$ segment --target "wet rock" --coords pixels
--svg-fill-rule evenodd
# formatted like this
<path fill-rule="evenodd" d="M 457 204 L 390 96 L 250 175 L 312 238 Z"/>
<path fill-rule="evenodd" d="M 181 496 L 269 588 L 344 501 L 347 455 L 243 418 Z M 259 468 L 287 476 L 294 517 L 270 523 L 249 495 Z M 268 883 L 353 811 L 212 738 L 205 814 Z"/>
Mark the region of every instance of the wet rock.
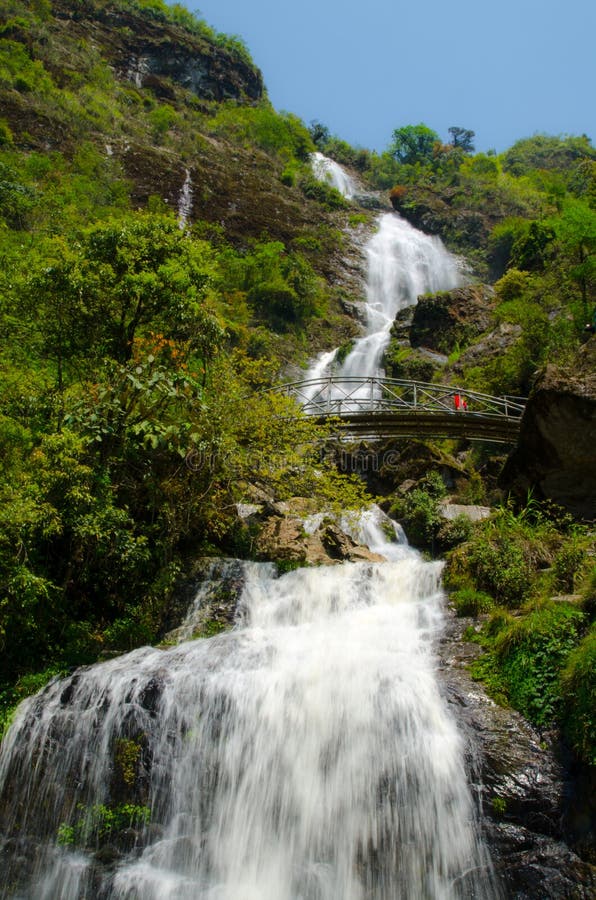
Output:
<path fill-rule="evenodd" d="M 383 557 L 356 542 L 334 522 L 323 521 L 309 534 L 305 529 L 304 519 L 293 516 L 272 516 L 264 523 L 257 541 L 257 549 L 261 558 L 308 565 L 329 565 L 347 561 L 357 561 L 378 562 L 383 561 Z"/>
<path fill-rule="evenodd" d="M 532 900 L 593 897 L 596 889 L 596 869 L 591 865 L 587 845 L 575 842 L 569 799 L 573 786 L 570 773 L 559 757 L 556 746 L 551 745 L 515 711 L 497 706 L 469 676 L 467 669 L 470 659 L 482 651 L 476 646 L 462 641 L 463 630 L 471 624 L 471 620 L 458 619 L 450 612 L 440 649 L 442 684 L 467 741 L 470 776 L 483 818 L 484 834 L 506 897 L 518 900 Z"/>
<path fill-rule="evenodd" d="M 139 700 L 142 707 L 154 717 L 157 713 L 158 705 L 164 689 L 165 683 L 165 678 L 152 677 L 143 688 L 139 695 Z"/>
<path fill-rule="evenodd" d="M 414 306 L 408 306 L 398 311 L 396 315 L 390 331 L 391 338 L 409 345 L 409 338 L 414 312 Z"/>
<path fill-rule="evenodd" d="M 352 318 L 363 324 L 365 323 L 367 317 L 365 304 L 357 301 L 353 301 L 343 297 L 340 297 L 340 304 L 343 311 Z"/>
<path fill-rule="evenodd" d="M 162 640 L 171 643 L 189 639 L 199 634 L 208 622 L 210 631 L 224 630 L 232 626 L 235 620 L 239 601 L 244 585 L 245 562 L 238 559 L 204 557 L 196 560 L 177 590 L 166 620 Z M 156 703 L 159 699 L 161 686 L 157 683 L 154 688 Z M 149 695 L 148 702 L 152 701 Z"/>

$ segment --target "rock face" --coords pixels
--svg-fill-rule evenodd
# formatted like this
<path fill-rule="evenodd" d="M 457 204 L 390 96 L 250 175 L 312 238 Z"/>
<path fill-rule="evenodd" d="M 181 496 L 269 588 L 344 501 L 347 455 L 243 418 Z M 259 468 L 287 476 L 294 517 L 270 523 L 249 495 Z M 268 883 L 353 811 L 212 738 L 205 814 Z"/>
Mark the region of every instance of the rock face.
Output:
<path fill-rule="evenodd" d="M 491 321 L 491 313 L 495 305 L 495 297 L 493 288 L 487 285 L 470 285 L 465 287 L 420 297 L 414 309 L 410 333 L 410 341 L 413 347 L 424 347 L 443 353 L 450 353 L 457 347 L 464 347 L 489 329 Z"/>
<path fill-rule="evenodd" d="M 154 19 L 130 9 L 124 10 L 110 3 L 96 4 L 89 0 L 77 4 L 56 0 L 52 5 L 54 15 L 72 31 L 91 29 L 94 43 L 100 47 L 120 77 L 131 82 L 137 87 L 149 87 L 161 98 L 170 98 L 174 96 L 171 82 L 191 90 L 198 98 L 221 101 L 227 99 L 256 101 L 263 97 L 263 85 L 261 73 L 238 53 L 223 46 L 218 46 L 198 34 L 194 34 L 160 17 Z"/>
<path fill-rule="evenodd" d="M 487 240 L 493 219 L 476 210 L 466 208 L 456 188 L 445 191 L 441 197 L 433 190 L 417 186 L 408 186 L 405 192 L 392 191 L 390 199 L 394 208 L 416 227 L 428 233 L 440 235 L 446 239 L 456 234 L 472 246 L 479 247 Z"/>
<path fill-rule="evenodd" d="M 334 522 L 323 520 L 311 534 L 304 529 L 304 520 L 293 516 L 270 516 L 262 527 L 257 543 L 257 551 L 261 557 L 293 563 L 313 565 L 325 565 L 336 564 L 347 561 L 360 562 L 384 562 L 383 557 L 358 544 Z"/>
<path fill-rule="evenodd" d="M 481 808 L 485 837 L 505 897 L 517 900 L 536 900 L 572 898 L 587 900 L 596 894 L 596 869 L 587 860 L 593 857 L 594 848 L 589 848 L 575 822 L 590 817 L 583 808 L 577 816 L 580 804 L 568 773 L 554 752 L 517 712 L 495 705 L 470 678 L 465 668 L 470 659 L 481 651 L 476 644 L 462 643 L 462 632 L 471 621 L 451 616 L 439 650 L 441 661 L 441 673 L 447 697 L 468 741 L 468 761 L 471 780 Z"/>
<path fill-rule="evenodd" d="M 505 322 L 501 322 L 478 341 L 464 351 L 454 363 L 452 368 L 455 373 L 463 373 L 465 369 L 497 358 L 502 355 L 520 339 L 523 330 L 520 325 Z"/>
<path fill-rule="evenodd" d="M 537 378 L 522 420 L 518 446 L 505 465 L 501 478 L 501 485 L 524 497 L 530 488 L 540 497 L 547 498 L 562 506 L 579 518 L 590 520 L 596 515 L 596 338 L 592 337 L 581 351 L 579 373 L 571 377 L 567 372 L 549 365 Z"/>

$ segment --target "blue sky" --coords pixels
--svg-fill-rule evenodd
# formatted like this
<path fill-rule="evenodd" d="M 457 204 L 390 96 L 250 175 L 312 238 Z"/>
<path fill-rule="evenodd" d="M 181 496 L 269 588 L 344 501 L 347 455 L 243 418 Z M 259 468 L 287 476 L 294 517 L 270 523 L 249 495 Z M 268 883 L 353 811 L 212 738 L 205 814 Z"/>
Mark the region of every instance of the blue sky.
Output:
<path fill-rule="evenodd" d="M 200 6 L 182 1 L 217 30 L 242 37 L 263 75 L 273 107 L 295 113 L 307 123 L 317 119 L 349 143 L 381 151 L 389 145 L 393 128 L 424 122 L 446 140 L 449 126 L 461 126 L 476 131 L 476 150 L 502 152 L 519 139 L 537 133 L 586 134 L 596 141 L 596 3 L 592 0 L 501 0 L 488 4 L 478 0 L 288 0 L 200 0 Z"/>

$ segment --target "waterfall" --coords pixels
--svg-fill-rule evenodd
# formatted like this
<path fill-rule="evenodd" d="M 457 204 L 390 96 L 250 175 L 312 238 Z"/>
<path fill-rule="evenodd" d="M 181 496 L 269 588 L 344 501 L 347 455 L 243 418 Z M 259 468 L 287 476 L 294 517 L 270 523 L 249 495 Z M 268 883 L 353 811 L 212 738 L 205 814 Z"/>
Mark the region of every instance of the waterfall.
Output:
<path fill-rule="evenodd" d="M 337 374 L 370 376 L 379 374 L 383 353 L 390 337 L 390 329 L 398 311 L 414 304 L 420 294 L 454 288 L 463 281 L 460 262 L 446 250 L 438 237 L 426 235 L 393 212 L 379 217 L 377 230 L 366 246 L 365 251 L 367 259 L 366 309 L 367 318 L 365 335 L 357 341 Z"/>
<path fill-rule="evenodd" d="M 193 197 L 192 182 L 190 170 L 185 169 L 185 178 L 178 200 L 177 210 L 178 214 L 178 222 L 179 226 L 183 231 L 186 227 L 192 212 Z"/>
<path fill-rule="evenodd" d="M 147 57 L 136 57 L 131 57 L 127 71 L 127 78 L 134 83 L 137 88 L 142 89 L 144 79 L 149 71 L 149 62 Z"/>
<path fill-rule="evenodd" d="M 357 193 L 357 186 L 354 180 L 338 163 L 319 152 L 316 152 L 311 155 L 311 161 L 314 175 L 320 180 L 327 183 L 339 191 L 346 199 L 350 199 Z"/>
<path fill-rule="evenodd" d="M 390 338 L 390 330 L 398 310 L 415 304 L 420 294 L 452 289 L 462 284 L 465 278 L 461 260 L 449 253 L 439 238 L 421 232 L 395 213 L 385 213 L 378 217 L 376 231 L 364 248 L 367 261 L 366 296 L 366 317 L 365 334 L 357 341 L 341 365 L 337 365 L 333 351 L 322 354 L 312 363 L 305 377 L 310 380 L 332 374 L 339 376 L 358 376 L 367 377 L 380 375 L 383 354 Z M 327 171 L 321 162 L 313 163 L 313 170 L 318 177 L 324 177 L 319 173 Z M 343 171 L 337 163 L 327 160 L 335 169 Z M 338 190 L 341 182 L 337 175 Z M 312 388 L 311 395 L 318 389 Z"/>
<path fill-rule="evenodd" d="M 163 649 L 143 648 L 54 682 L 23 704 L 4 742 L 0 758 L 0 808 L 6 826 L 0 845 L 3 873 L 0 897 L 73 900 L 91 897 L 115 900 L 441 900 L 495 897 L 487 855 L 479 838 L 463 761 L 463 743 L 438 685 L 434 645 L 442 623 L 441 563 L 425 561 L 398 536 L 387 538 L 388 521 L 375 509 L 348 527 L 386 557 L 386 563 L 349 563 L 297 570 L 278 577 L 273 564 L 232 562 L 245 571 L 236 624 L 232 632 Z M 118 837 L 102 838 L 98 822 L 121 799 L 151 808 L 149 823 L 136 821 Z M 129 773 L 118 760 L 123 747 L 129 747 Z"/>

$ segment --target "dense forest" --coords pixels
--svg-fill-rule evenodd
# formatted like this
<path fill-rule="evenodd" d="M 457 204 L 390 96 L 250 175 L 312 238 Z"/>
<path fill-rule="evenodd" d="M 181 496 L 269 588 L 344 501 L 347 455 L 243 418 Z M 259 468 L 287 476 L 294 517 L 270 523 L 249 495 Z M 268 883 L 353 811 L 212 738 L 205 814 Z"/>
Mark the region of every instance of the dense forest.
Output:
<path fill-rule="evenodd" d="M 489 393 L 529 396 L 538 370 L 547 364 L 579 372 L 594 323 L 596 264 L 596 151 L 588 137 L 536 135 L 521 139 L 502 155 L 475 153 L 473 130 L 456 126 L 443 138 L 424 124 L 397 126 L 384 153 L 351 147 L 321 124 L 274 111 L 247 48 L 238 39 L 218 34 L 184 7 L 155 0 L 5 0 L 0 23 L 0 697 L 6 722 L 16 702 L 59 672 L 160 639 L 175 591 L 199 555 L 254 556 L 254 533 L 238 519 L 236 508 L 257 486 L 279 499 L 310 497 L 323 509 L 360 507 L 382 492 L 384 507 L 404 525 L 411 541 L 428 552 L 447 554 L 447 585 L 458 613 L 473 618 L 468 635 L 486 647 L 474 670 L 500 702 L 512 704 L 541 729 L 559 724 L 579 759 L 595 762 L 596 581 L 593 526 L 540 497 L 509 498 L 494 474 L 504 461 L 491 446 L 411 442 L 402 454 L 423 463 L 408 493 L 340 472 L 331 455 L 317 452 L 317 427 L 296 415 L 294 401 L 266 390 L 327 347 L 350 344 L 360 327 L 349 311 L 362 295 L 357 249 L 379 209 L 392 208 L 467 259 L 471 282 L 491 285 L 490 324 L 503 338 L 497 352 L 471 353 L 478 336 L 462 330 L 440 347 L 447 364 L 435 369 L 395 332 L 384 363 L 394 376 L 438 380 Z M 352 202 L 314 177 L 310 160 L 316 149 L 350 169 L 363 190 Z M 448 492 L 456 501 L 494 506 L 487 521 L 444 523 L 437 509 Z M 456 473 L 449 486 L 440 472 Z"/>

